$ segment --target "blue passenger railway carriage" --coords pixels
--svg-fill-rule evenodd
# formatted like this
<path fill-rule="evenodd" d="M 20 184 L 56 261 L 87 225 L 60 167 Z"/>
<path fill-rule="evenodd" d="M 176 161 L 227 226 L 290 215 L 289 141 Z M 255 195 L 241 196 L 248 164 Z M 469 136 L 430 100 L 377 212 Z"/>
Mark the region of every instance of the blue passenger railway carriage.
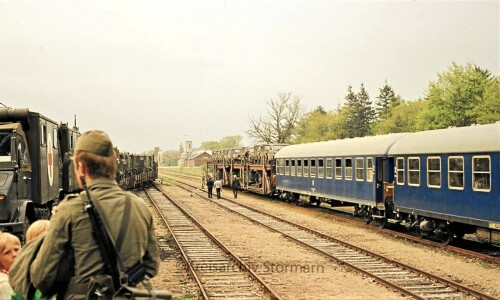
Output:
<path fill-rule="evenodd" d="M 422 235 L 440 239 L 446 243 L 467 233 L 476 233 L 479 239 L 500 244 L 500 123 L 492 124 L 409 133 L 393 134 L 287 146 L 276 153 L 276 187 L 282 198 L 293 201 L 305 201 L 318 204 L 325 201 L 333 206 L 347 205 L 354 206 L 354 213 L 363 216 L 367 221 L 376 220 L 382 227 L 388 222 L 397 223 L 416 230 Z"/>

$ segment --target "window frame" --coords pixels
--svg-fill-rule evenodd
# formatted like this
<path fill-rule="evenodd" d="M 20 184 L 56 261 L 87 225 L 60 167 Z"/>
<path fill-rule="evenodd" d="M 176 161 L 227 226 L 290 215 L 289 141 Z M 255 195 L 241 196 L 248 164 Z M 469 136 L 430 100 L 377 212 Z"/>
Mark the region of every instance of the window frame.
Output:
<path fill-rule="evenodd" d="M 325 159 L 323 158 L 318 158 L 317 161 L 317 177 L 320 178 L 324 178 L 325 176 Z"/>
<path fill-rule="evenodd" d="M 426 160 L 427 171 L 426 178 L 427 187 L 432 188 L 441 188 L 442 184 L 442 168 L 441 157 L 439 156 L 428 156 Z M 439 181 L 439 185 L 435 185 L 430 183 L 431 174 L 435 174 L 436 172 L 438 175 Z M 431 171 L 430 165 L 430 161 L 433 160 L 438 160 L 439 169 L 432 169 Z"/>
<path fill-rule="evenodd" d="M 333 177 L 333 159 L 331 158 L 327 158 L 326 161 L 325 171 L 326 171 L 325 177 L 328 179 L 332 179 Z"/>
<path fill-rule="evenodd" d="M 472 172 L 471 170 L 472 175 L 472 179 L 471 183 L 472 187 L 472 190 L 478 192 L 491 192 L 491 182 L 492 178 L 491 169 L 491 157 L 488 155 L 475 155 L 477 156 L 472 156 Z M 488 189 L 483 188 L 479 188 L 475 186 L 476 178 L 476 174 L 488 174 L 488 180 L 489 178 L 488 185 Z M 474 159 L 477 159 L 475 158 L 482 159 L 488 159 L 488 170 L 487 172 L 483 171 L 475 171 L 475 166 Z"/>
<path fill-rule="evenodd" d="M 309 177 L 314 178 L 317 176 L 317 160 L 315 159 L 310 159 L 309 169 L 310 175 L 309 173 Z"/>
<path fill-rule="evenodd" d="M 336 158 L 335 161 L 335 179 L 338 180 L 342 180 L 343 178 L 343 169 L 342 158 Z M 337 165 L 338 161 L 340 163 L 339 166 Z M 339 171 L 340 174 L 339 175 L 337 171 Z"/>
<path fill-rule="evenodd" d="M 405 185 L 405 161 L 404 157 L 397 157 L 396 159 L 395 170 L 396 184 L 399 185 Z M 399 162 L 402 162 L 402 166 L 400 169 L 400 165 Z M 402 180 L 401 178 L 402 176 Z"/>
<path fill-rule="evenodd" d="M 465 161 L 464 156 L 449 156 L 448 159 L 447 173 L 448 175 L 448 188 L 451 190 L 464 190 L 465 186 Z M 461 187 L 457 186 L 452 186 L 451 183 L 451 177 L 453 176 L 449 176 L 453 173 L 454 174 L 462 173 L 462 185 Z M 450 160 L 453 159 L 461 159 L 462 163 L 462 170 L 460 171 L 450 170 Z"/>
<path fill-rule="evenodd" d="M 420 157 L 411 156 L 413 157 L 408 157 L 407 162 L 407 167 L 408 185 L 411 186 L 420 186 L 421 182 L 421 170 Z M 416 160 L 418 163 L 418 170 L 411 169 L 412 165 L 410 162 L 410 160 Z M 412 178 L 411 174 L 417 172 L 418 174 L 417 179 L 418 177 L 418 183 L 416 183 L 412 182 Z"/>
<path fill-rule="evenodd" d="M 302 159 L 297 159 L 297 176 L 299 177 L 303 177 L 303 170 Z"/>
<path fill-rule="evenodd" d="M 52 137 L 53 141 L 52 142 L 53 148 L 56 149 L 58 148 L 58 131 L 57 127 L 54 127 L 52 131 L 53 136 Z"/>
<path fill-rule="evenodd" d="M 47 144 L 47 125 L 45 124 L 41 124 L 40 131 L 41 129 L 41 136 L 40 138 L 41 146 L 46 146 Z"/>
<path fill-rule="evenodd" d="M 372 157 L 367 157 L 366 160 L 366 178 L 367 182 L 373 182 L 374 176 L 374 174 L 373 169 L 374 171 L 373 161 L 374 161 Z"/>
<path fill-rule="evenodd" d="M 355 160 L 355 175 L 356 181 L 364 181 L 365 178 L 364 177 L 365 172 L 364 163 L 365 162 L 364 157 L 356 157 Z M 361 167 L 359 167 L 359 163 L 361 162 Z M 361 177 L 357 176 L 360 175 Z"/>
<path fill-rule="evenodd" d="M 351 157 L 347 157 L 345 158 L 344 159 L 344 176 L 345 180 L 353 180 L 353 165 L 352 167 L 353 162 Z"/>

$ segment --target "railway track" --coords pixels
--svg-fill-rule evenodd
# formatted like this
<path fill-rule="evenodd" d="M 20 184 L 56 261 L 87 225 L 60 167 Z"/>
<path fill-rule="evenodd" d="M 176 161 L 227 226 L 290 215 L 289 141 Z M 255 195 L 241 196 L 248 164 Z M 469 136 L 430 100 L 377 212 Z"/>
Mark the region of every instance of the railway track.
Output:
<path fill-rule="evenodd" d="M 281 234 L 291 240 L 323 255 L 373 279 L 382 284 L 405 295 L 418 299 L 496 299 L 491 296 L 444 278 L 436 276 L 355 246 L 333 238 L 318 232 L 254 209 L 231 200 L 215 202 L 232 212 L 240 215 L 255 223 L 266 227 Z M 182 187 L 205 198 L 204 193 L 200 194 L 196 187 L 188 187 L 178 182 L 178 186 Z"/>
<path fill-rule="evenodd" d="M 257 276 L 245 263 L 205 229 L 194 217 L 190 215 L 172 199 L 155 186 L 146 190 L 147 195 L 158 211 L 161 217 L 171 232 L 173 237 L 179 248 L 184 261 L 188 267 L 189 271 L 198 285 L 203 299 L 243 299 L 247 300 L 274 299 L 281 299 L 278 295 Z"/>
<path fill-rule="evenodd" d="M 370 229 L 390 236 L 399 238 L 441 249 L 471 258 L 481 259 L 480 260 L 498 265 L 500 265 L 500 247 L 485 244 L 474 239 L 465 239 L 459 240 L 452 244 L 447 245 L 437 241 L 423 238 L 415 234 L 395 228 L 382 228 L 378 226 L 370 226 Z M 333 214 L 358 224 L 362 224 L 365 222 L 358 218 L 352 216 L 352 213 L 334 209 L 328 207 L 314 206 L 314 209 L 318 209 L 327 214 Z M 201 177 L 193 174 L 171 172 L 163 170 L 162 173 L 169 176 L 174 176 L 177 178 L 183 178 L 191 180 L 201 180 Z M 255 194 L 255 196 L 264 199 L 268 199 L 261 195 Z"/>

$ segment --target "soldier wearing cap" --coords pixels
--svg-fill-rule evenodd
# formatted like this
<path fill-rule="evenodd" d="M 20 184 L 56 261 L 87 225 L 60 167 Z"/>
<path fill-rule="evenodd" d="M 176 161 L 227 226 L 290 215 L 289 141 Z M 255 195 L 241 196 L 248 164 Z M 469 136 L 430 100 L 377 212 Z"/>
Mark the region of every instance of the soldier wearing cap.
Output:
<path fill-rule="evenodd" d="M 75 172 L 79 184 L 82 189 L 85 182 L 93 200 L 99 208 L 101 215 L 123 263 L 123 273 L 141 261 L 144 265 L 147 273 L 151 278 L 157 274 L 160 260 L 158 247 L 151 214 L 145 202 L 137 196 L 120 188 L 114 179 L 117 168 L 116 155 L 111 141 L 107 134 L 102 131 L 94 130 L 83 133 L 77 142 L 72 159 Z M 46 296 L 54 286 L 59 264 L 63 260 L 64 252 L 70 249 L 74 254 L 73 274 L 68 274 L 69 284 L 64 296 L 57 295 L 57 299 L 85 299 L 91 276 L 105 274 L 105 265 L 99 248 L 92 234 L 92 227 L 88 214 L 83 209 L 83 202 L 85 198 L 85 191 L 79 195 L 75 194 L 67 196 L 58 206 L 57 213 L 52 216 L 51 225 L 36 257 L 31 265 L 30 272 L 32 283 Z"/>
<path fill-rule="evenodd" d="M 240 188 L 240 181 L 236 175 L 235 174 L 231 184 L 233 195 L 235 199 L 237 198 L 238 192 Z"/>

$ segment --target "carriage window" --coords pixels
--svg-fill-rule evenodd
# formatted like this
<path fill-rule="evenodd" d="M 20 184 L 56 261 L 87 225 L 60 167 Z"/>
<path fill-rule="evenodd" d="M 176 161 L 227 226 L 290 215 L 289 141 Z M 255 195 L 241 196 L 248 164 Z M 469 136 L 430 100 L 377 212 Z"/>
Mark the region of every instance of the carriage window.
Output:
<path fill-rule="evenodd" d="M 318 159 L 318 178 L 323 178 L 324 176 L 324 159 Z"/>
<path fill-rule="evenodd" d="M 450 189 L 456 189 L 463 190 L 464 186 L 464 161 L 463 157 L 449 157 L 448 160 L 448 185 Z"/>
<path fill-rule="evenodd" d="M 362 158 L 356 158 L 355 160 L 356 166 L 355 164 L 356 172 L 356 181 L 363 181 L 364 179 L 364 159 Z"/>
<path fill-rule="evenodd" d="M 428 186 L 433 188 L 437 188 L 441 187 L 441 161 L 440 157 L 429 157 L 427 160 L 427 184 Z"/>
<path fill-rule="evenodd" d="M 404 185 L 405 181 L 404 172 L 404 158 L 397 158 L 396 165 L 396 170 L 397 184 L 400 185 Z"/>
<path fill-rule="evenodd" d="M 304 177 L 308 177 L 309 175 L 309 160 L 305 159 L 307 160 L 302 161 L 304 162 L 303 167 L 303 173 Z"/>
<path fill-rule="evenodd" d="M 284 159 L 280 159 L 282 160 L 279 160 L 279 171 L 280 175 L 284 175 Z"/>
<path fill-rule="evenodd" d="M 302 160 L 298 159 L 297 162 L 297 176 L 302 176 Z"/>
<path fill-rule="evenodd" d="M 490 156 L 474 156 L 472 160 L 473 160 L 473 170 L 472 174 L 473 190 L 476 191 L 480 191 L 487 192 L 491 191 L 491 173 Z"/>
<path fill-rule="evenodd" d="M 373 182 L 373 158 L 367 158 L 366 163 L 366 177 L 368 182 Z"/>
<path fill-rule="evenodd" d="M 285 175 L 290 175 L 290 173 L 289 160 L 285 160 Z"/>
<path fill-rule="evenodd" d="M 419 186 L 420 184 L 420 159 L 416 157 L 412 157 L 408 158 L 408 184 L 412 186 Z"/>
<path fill-rule="evenodd" d="M 310 177 L 316 177 L 316 170 L 317 172 L 316 163 L 316 159 L 311 159 L 310 162 Z"/>
<path fill-rule="evenodd" d="M 345 161 L 345 179 L 348 180 L 352 180 L 352 159 L 350 158 L 346 158 Z"/>
<path fill-rule="evenodd" d="M 342 162 L 340 158 L 336 158 L 338 159 L 335 159 L 335 178 L 338 179 L 342 179 Z"/>
<path fill-rule="evenodd" d="M 327 159 L 326 164 L 326 177 L 329 178 L 333 178 L 333 160 L 331 159 Z"/>
<path fill-rule="evenodd" d="M 296 175 L 296 169 L 295 165 L 296 161 L 295 160 L 291 160 L 291 174 L 289 175 L 294 176 Z"/>

